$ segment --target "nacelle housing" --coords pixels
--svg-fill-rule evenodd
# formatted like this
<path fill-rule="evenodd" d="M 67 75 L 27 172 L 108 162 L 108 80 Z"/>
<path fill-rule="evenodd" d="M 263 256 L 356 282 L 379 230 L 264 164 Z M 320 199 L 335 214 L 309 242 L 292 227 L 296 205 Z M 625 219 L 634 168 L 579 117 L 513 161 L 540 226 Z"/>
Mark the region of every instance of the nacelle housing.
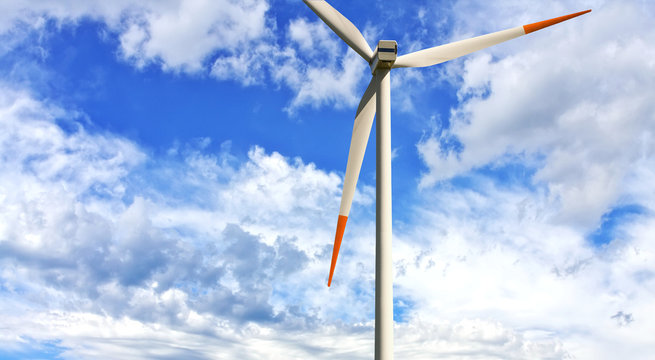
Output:
<path fill-rule="evenodd" d="M 395 61 L 397 57 L 397 42 L 393 40 L 380 40 L 376 49 L 375 50 L 373 58 L 370 64 L 371 70 L 374 75 L 378 68 L 390 69 Z"/>

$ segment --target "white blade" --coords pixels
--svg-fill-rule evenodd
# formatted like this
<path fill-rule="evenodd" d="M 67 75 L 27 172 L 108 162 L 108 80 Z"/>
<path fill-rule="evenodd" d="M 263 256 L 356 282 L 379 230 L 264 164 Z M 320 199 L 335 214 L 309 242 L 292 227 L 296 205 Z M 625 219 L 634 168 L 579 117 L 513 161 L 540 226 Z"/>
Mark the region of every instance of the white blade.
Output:
<path fill-rule="evenodd" d="M 370 62 L 373 56 L 373 52 L 360 31 L 345 17 L 325 1 L 321 0 L 303 0 L 307 6 L 317 14 L 331 29 L 355 51 L 368 62 Z"/>
<path fill-rule="evenodd" d="M 376 110 L 376 92 L 378 85 L 377 77 L 373 77 L 361 100 L 355 117 L 344 182 L 338 221 L 328 282 L 328 286 L 330 286 L 348 216 L 354 195 L 358 178 Z"/>
<path fill-rule="evenodd" d="M 422 67 L 434 65 L 466 55 L 471 53 L 518 37 L 544 28 L 590 12 L 592 10 L 587 10 L 555 18 L 521 26 L 460 41 L 418 51 L 398 57 L 393 66 L 394 68 L 403 67 Z"/>
<path fill-rule="evenodd" d="M 360 102 L 356 115 L 354 123 L 345 176 L 344 181 L 342 199 L 339 214 L 343 216 L 348 216 L 354 194 L 366 147 L 371 130 L 376 108 L 376 92 L 378 85 L 375 77 L 373 77 Z"/>
<path fill-rule="evenodd" d="M 394 68 L 403 67 L 424 67 L 433 65 L 448 61 L 497 44 L 524 35 L 525 33 L 522 26 L 460 41 L 422 50 L 405 55 L 399 56 L 393 65 Z"/>

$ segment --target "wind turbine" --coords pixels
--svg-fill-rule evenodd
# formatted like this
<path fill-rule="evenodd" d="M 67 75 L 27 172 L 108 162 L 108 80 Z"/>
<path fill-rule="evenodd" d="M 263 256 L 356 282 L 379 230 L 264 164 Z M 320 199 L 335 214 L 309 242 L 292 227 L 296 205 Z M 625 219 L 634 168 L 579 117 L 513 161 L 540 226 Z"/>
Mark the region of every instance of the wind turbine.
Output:
<path fill-rule="evenodd" d="M 394 68 L 413 67 L 425 67 L 445 62 L 579 16 L 592 11 L 587 10 L 547 20 L 516 27 L 476 37 L 397 56 L 397 42 L 392 40 L 380 40 L 374 52 L 369 46 L 361 32 L 345 17 L 324 0 L 303 0 L 305 4 L 319 16 L 340 38 L 369 63 L 373 76 L 360 102 L 356 113 L 346 169 L 328 282 L 330 287 L 363 158 L 374 118 L 377 113 L 376 132 L 376 271 L 375 294 L 375 360 L 393 360 L 393 298 L 392 294 L 391 221 L 391 157 L 390 134 L 390 70 Z"/>

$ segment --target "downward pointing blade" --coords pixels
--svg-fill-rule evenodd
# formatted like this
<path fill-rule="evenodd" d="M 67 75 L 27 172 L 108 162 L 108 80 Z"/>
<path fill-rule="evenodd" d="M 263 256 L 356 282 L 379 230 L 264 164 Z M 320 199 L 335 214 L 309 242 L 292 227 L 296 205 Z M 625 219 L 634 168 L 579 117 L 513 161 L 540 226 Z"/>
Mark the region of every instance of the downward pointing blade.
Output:
<path fill-rule="evenodd" d="M 584 11 L 527 25 L 521 26 L 464 40 L 418 51 L 398 57 L 393 66 L 394 68 L 401 67 L 422 67 L 434 65 L 460 57 L 471 53 L 518 37 L 590 12 L 591 10 Z"/>
<path fill-rule="evenodd" d="M 366 147 L 370 133 L 376 109 L 376 96 L 375 96 L 379 81 L 373 77 L 360 102 L 355 118 L 344 181 L 341 202 L 329 275 L 328 288 L 331 283 L 348 216 L 351 206 Z"/>
<path fill-rule="evenodd" d="M 359 30 L 344 16 L 325 1 L 321 0 L 303 0 L 305 4 L 321 18 L 331 29 L 355 51 L 368 62 L 369 64 L 373 56 L 373 52 L 365 39 Z"/>

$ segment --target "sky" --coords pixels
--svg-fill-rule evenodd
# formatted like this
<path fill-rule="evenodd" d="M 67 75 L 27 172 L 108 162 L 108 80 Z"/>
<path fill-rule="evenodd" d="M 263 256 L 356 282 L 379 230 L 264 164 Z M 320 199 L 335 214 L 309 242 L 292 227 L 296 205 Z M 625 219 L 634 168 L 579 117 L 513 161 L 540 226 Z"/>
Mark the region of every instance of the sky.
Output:
<path fill-rule="evenodd" d="M 375 197 L 375 126 L 371 134 L 331 289 L 326 284 L 355 109 L 371 77 L 368 66 L 299 0 L 18 1 L 0 1 L 0 359 L 371 359 L 374 351 Z M 592 8 L 589 14 L 429 69 L 395 69 L 391 72 L 394 313 L 395 357 L 401 359 L 648 359 L 655 351 L 655 82 L 655 3 L 646 0 L 518 1 L 447 0 L 441 1 L 330 1 L 359 28 L 373 49 L 379 39 L 397 39 L 400 54 Z"/>

